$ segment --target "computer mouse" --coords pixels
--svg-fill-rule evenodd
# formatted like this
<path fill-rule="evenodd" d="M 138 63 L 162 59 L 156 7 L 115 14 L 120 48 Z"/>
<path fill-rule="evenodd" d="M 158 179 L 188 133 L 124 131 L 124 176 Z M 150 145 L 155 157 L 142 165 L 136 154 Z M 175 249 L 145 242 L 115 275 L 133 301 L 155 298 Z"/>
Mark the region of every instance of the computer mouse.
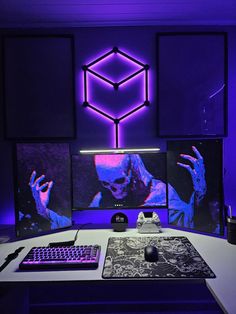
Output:
<path fill-rule="evenodd" d="M 152 245 L 149 245 L 144 248 L 144 255 L 145 261 L 151 262 L 155 262 L 158 261 L 158 249 L 157 247 Z"/>

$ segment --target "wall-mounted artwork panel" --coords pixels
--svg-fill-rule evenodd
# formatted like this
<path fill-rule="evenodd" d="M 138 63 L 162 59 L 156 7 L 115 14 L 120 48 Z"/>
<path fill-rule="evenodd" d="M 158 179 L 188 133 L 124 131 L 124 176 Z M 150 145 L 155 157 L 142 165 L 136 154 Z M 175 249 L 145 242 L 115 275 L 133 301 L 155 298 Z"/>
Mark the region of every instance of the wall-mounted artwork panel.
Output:
<path fill-rule="evenodd" d="M 15 206 L 16 232 L 17 236 L 30 236 L 65 228 L 71 226 L 71 163 L 69 143 L 16 143 L 15 166 L 15 176 L 14 180 L 15 196 Z"/>
<path fill-rule="evenodd" d="M 158 60 L 157 69 L 157 79 L 158 135 L 161 137 L 220 137 L 227 135 L 227 38 L 225 33 L 161 33 L 157 35 L 157 56 Z"/>
<path fill-rule="evenodd" d="M 223 154 L 222 139 L 208 139 L 202 140 L 171 140 L 167 142 L 167 165 L 168 187 L 168 219 L 170 224 L 178 227 L 201 231 L 213 234 L 223 234 L 224 229 L 223 216 L 224 210 L 223 175 Z"/>
<path fill-rule="evenodd" d="M 47 138 L 75 138 L 75 108 L 74 85 L 74 44 L 73 37 L 68 35 L 48 36 L 35 36 L 6 36 L 4 40 L 3 55 L 4 59 L 3 63 L 4 69 L 4 93 L 5 115 L 5 134 L 6 138 L 28 139 Z"/>

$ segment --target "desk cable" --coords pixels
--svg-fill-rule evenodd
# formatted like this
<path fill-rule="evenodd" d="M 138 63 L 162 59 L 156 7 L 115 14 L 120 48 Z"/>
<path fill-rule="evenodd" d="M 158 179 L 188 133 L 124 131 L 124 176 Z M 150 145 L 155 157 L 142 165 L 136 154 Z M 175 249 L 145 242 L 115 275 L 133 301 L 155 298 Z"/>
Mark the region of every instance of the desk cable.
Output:
<path fill-rule="evenodd" d="M 19 247 L 19 248 L 15 250 L 16 251 L 10 254 L 5 258 L 5 262 L 0 266 L 0 272 L 13 260 L 15 259 L 24 248 L 25 247 Z"/>
<path fill-rule="evenodd" d="M 75 245 L 76 239 L 77 241 L 78 233 L 78 232 L 86 226 L 92 223 L 85 223 L 81 225 L 77 230 L 75 235 L 74 240 L 61 242 L 55 242 L 49 243 L 49 246 L 52 247 L 67 246 L 71 246 Z"/>

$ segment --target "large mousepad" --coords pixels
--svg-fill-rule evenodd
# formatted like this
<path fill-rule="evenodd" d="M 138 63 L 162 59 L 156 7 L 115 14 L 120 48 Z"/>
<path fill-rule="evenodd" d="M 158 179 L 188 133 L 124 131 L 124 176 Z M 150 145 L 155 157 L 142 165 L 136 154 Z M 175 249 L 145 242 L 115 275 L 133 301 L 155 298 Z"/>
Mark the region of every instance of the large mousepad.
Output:
<path fill-rule="evenodd" d="M 216 276 L 191 243 L 186 237 L 109 237 L 102 277 L 106 279 L 111 278 L 215 278 Z M 158 262 L 146 262 L 144 256 L 144 248 L 149 245 L 155 245 L 158 249 Z"/>

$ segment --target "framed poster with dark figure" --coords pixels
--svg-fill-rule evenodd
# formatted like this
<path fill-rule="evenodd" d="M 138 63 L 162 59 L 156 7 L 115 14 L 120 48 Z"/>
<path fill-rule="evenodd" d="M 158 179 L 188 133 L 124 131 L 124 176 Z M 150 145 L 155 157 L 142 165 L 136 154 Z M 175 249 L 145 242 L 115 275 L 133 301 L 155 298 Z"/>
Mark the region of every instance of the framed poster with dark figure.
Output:
<path fill-rule="evenodd" d="M 75 122 L 74 67 L 74 40 L 72 36 L 68 35 L 55 35 L 49 36 L 30 35 L 28 36 L 5 36 L 3 42 L 3 66 L 5 121 L 5 137 L 8 139 L 34 139 L 75 138 Z"/>
<path fill-rule="evenodd" d="M 167 164 L 168 188 L 168 216 L 169 224 L 208 233 L 222 235 L 224 229 L 223 216 L 224 208 L 223 185 L 223 173 L 222 140 L 218 139 L 211 139 L 207 140 L 186 140 L 168 141 Z"/>
<path fill-rule="evenodd" d="M 16 143 L 15 168 L 15 203 L 16 233 L 18 237 L 31 236 L 49 232 L 71 226 L 71 169 L 69 145 L 62 143 Z"/>
<path fill-rule="evenodd" d="M 159 137 L 170 137 L 174 138 L 185 137 L 221 137 L 227 135 L 227 37 L 226 33 L 159 33 L 157 36 L 157 76 L 158 132 Z"/>

